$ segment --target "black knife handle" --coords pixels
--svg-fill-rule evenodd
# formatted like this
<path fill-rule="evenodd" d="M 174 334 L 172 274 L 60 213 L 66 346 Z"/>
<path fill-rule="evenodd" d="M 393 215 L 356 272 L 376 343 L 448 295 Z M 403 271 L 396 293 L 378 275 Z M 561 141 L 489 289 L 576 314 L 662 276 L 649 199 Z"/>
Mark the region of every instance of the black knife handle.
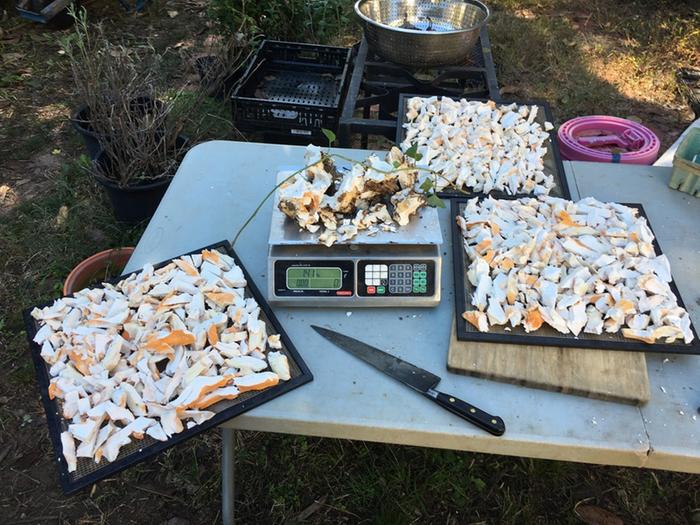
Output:
<path fill-rule="evenodd" d="M 426 396 L 434 401 L 444 408 L 456 415 L 468 421 L 482 429 L 494 435 L 499 436 L 503 435 L 505 431 L 505 425 L 503 421 L 500 417 L 492 415 L 456 397 L 448 394 L 436 391 L 426 393 Z"/>

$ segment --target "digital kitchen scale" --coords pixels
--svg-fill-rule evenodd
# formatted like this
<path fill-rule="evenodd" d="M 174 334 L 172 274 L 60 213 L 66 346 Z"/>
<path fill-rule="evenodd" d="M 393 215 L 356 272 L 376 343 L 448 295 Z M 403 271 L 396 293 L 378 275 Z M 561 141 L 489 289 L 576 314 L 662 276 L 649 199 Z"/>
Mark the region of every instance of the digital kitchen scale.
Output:
<path fill-rule="evenodd" d="M 440 248 L 442 237 L 437 210 L 433 208 L 423 208 L 413 217 L 408 225 L 400 228 L 395 233 L 381 231 L 372 236 L 363 231 L 350 241 L 327 247 L 319 243 L 317 235 L 301 229 L 274 205 L 269 240 L 268 275 L 268 302 L 284 306 L 373 307 L 393 307 L 397 306 L 420 307 L 436 306 L 440 300 L 441 266 Z"/>

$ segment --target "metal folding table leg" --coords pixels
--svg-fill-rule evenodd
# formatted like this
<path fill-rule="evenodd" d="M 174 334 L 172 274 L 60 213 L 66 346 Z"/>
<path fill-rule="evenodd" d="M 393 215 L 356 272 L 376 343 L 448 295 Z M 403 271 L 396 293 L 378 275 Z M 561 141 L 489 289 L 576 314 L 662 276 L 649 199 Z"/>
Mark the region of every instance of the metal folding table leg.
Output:
<path fill-rule="evenodd" d="M 230 428 L 222 428 L 222 463 L 221 467 L 222 491 L 222 521 L 223 525 L 234 525 L 234 493 L 235 487 L 234 478 L 235 430 Z"/>

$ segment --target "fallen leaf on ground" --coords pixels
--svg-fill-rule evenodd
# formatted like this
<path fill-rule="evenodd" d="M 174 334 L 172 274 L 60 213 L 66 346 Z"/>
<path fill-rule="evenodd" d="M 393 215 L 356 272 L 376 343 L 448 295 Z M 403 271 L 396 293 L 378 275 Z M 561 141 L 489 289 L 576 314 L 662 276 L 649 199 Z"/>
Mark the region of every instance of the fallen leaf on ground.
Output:
<path fill-rule="evenodd" d="M 164 525 L 190 525 L 190 522 L 186 519 L 179 517 L 173 517 L 166 521 Z"/>
<path fill-rule="evenodd" d="M 510 94 L 517 94 L 520 92 L 520 88 L 518 86 L 510 85 L 504 85 L 506 86 L 502 86 L 499 90 L 500 95 Z"/>
<path fill-rule="evenodd" d="M 515 15 L 520 18 L 527 19 L 532 19 L 537 18 L 535 14 L 532 10 L 525 8 L 521 9 L 519 9 L 515 11 Z"/>
<path fill-rule="evenodd" d="M 327 496 L 325 495 L 320 498 L 316 500 L 303 510 L 292 521 L 292 523 L 304 522 L 315 513 L 322 508 L 325 503 Z"/>
<path fill-rule="evenodd" d="M 7 195 L 11 190 L 11 188 L 7 185 L 4 185 L 0 186 L 0 203 L 2 203 Z"/>
<path fill-rule="evenodd" d="M 8 444 L 0 451 L 0 464 L 3 461 L 10 451 L 12 447 L 12 446 Z"/>
<path fill-rule="evenodd" d="M 24 56 L 20 53 L 4 53 L 2 56 L 3 62 L 12 63 L 18 61 Z"/>
<path fill-rule="evenodd" d="M 578 518 L 588 525 L 624 525 L 623 520 L 611 512 L 603 508 L 592 505 L 580 505 L 574 508 L 574 512 Z"/>
<path fill-rule="evenodd" d="M 64 205 L 60 207 L 55 219 L 55 223 L 57 227 L 61 227 L 66 221 L 68 217 L 68 213 L 69 211 L 67 206 Z"/>
<path fill-rule="evenodd" d="M 178 16 L 179 15 L 178 11 L 173 10 L 169 10 L 168 12 L 167 10 L 168 15 L 170 18 L 174 18 Z"/>

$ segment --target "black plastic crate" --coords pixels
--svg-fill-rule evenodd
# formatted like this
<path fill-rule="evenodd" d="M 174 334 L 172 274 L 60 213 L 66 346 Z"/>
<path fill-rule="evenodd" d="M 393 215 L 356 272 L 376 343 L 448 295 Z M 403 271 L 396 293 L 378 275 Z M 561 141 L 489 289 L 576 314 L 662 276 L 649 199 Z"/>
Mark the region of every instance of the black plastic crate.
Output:
<path fill-rule="evenodd" d="M 239 130 L 251 132 L 264 132 L 297 137 L 322 138 L 321 128 L 337 131 L 341 106 L 347 82 L 352 49 L 308 44 L 265 40 L 250 63 L 241 82 L 232 96 L 233 120 Z"/>

